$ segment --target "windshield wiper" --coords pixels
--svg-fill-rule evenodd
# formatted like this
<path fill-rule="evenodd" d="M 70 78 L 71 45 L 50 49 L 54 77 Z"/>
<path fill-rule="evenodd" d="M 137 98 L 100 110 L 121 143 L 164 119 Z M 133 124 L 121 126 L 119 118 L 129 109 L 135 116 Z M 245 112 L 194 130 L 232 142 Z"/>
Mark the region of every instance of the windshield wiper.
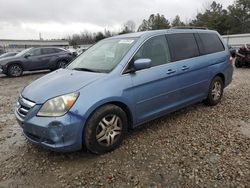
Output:
<path fill-rule="evenodd" d="M 98 71 L 86 68 L 73 68 L 73 70 L 81 71 L 94 72 L 98 72 Z"/>

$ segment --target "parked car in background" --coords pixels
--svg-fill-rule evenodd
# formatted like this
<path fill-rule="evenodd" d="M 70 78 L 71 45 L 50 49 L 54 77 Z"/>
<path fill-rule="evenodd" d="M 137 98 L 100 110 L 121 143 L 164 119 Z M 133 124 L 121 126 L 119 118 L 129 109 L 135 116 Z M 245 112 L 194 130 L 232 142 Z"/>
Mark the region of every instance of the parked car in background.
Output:
<path fill-rule="evenodd" d="M 223 95 L 223 91 L 232 81 L 233 68 L 230 53 L 227 45 L 225 45 L 217 32 L 208 30 L 184 29 L 172 29 L 168 30 L 162 30 L 134 33 L 113 37 L 100 41 L 70 63 L 66 68 L 55 71 L 35 81 L 24 88 L 18 99 L 15 114 L 18 122 L 22 128 L 25 136 L 31 142 L 53 150 L 65 152 L 79 150 L 84 146 L 93 153 L 100 154 L 113 150 L 121 143 L 128 128 L 132 128 L 149 121 L 192 104 L 203 101 L 208 105 L 212 106 L 219 103 Z"/>
<path fill-rule="evenodd" d="M 81 55 L 83 53 L 88 49 L 84 48 L 80 48 L 78 49 L 77 50 L 77 56 Z"/>
<path fill-rule="evenodd" d="M 70 48 L 66 49 L 72 56 L 77 57 L 78 55 L 77 50 L 76 50 L 73 48 Z"/>
<path fill-rule="evenodd" d="M 12 57 L 8 57 L 6 58 L 0 59 L 0 69 L 2 69 L 2 73 L 12 77 L 17 77 L 22 75 L 23 71 L 27 71 L 42 70 L 47 69 L 54 70 L 60 68 L 66 67 L 66 66 L 74 57 L 72 54 L 65 50 L 61 48 L 51 47 L 41 47 L 37 48 L 30 48 L 23 51 Z"/>
<path fill-rule="evenodd" d="M 9 52 L 5 53 L 1 55 L 0 54 L 0 59 L 8 57 L 10 57 L 14 56 L 18 54 L 18 52 Z"/>

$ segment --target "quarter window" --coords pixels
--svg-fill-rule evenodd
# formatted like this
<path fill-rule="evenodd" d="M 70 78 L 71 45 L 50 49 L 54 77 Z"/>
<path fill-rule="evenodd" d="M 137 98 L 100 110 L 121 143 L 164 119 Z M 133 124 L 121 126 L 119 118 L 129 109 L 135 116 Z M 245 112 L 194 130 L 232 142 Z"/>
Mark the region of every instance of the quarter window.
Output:
<path fill-rule="evenodd" d="M 171 51 L 172 59 L 172 61 L 177 61 L 195 57 L 199 56 L 199 52 L 198 48 L 194 35 L 191 33 L 180 33 L 176 34 L 168 34 L 167 37 L 170 47 Z"/>
<path fill-rule="evenodd" d="M 205 54 L 209 54 L 218 52 L 223 51 L 225 50 L 224 46 L 219 38 L 217 34 L 211 33 L 199 33 L 199 36 L 201 41 L 203 45 L 203 49 L 202 53 L 203 55 Z"/>
<path fill-rule="evenodd" d="M 166 39 L 165 35 L 161 36 L 157 36 L 152 38 L 145 42 L 139 50 L 138 50 L 133 59 L 133 61 L 140 59 L 145 58 L 151 59 L 152 63 L 151 66 L 156 66 L 168 63 L 170 62 L 170 54 Z"/>
<path fill-rule="evenodd" d="M 63 50 L 55 48 L 55 50 L 54 48 L 55 53 L 59 53 L 64 51 Z"/>

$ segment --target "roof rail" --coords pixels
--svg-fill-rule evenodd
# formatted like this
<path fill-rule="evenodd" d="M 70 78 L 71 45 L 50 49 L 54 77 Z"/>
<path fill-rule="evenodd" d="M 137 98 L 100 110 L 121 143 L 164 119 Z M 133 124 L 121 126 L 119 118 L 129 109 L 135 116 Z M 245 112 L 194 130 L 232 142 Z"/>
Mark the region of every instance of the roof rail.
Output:
<path fill-rule="evenodd" d="M 177 26 L 175 27 L 171 27 L 171 29 L 198 29 L 207 30 L 209 29 L 205 27 L 201 27 L 189 26 Z"/>

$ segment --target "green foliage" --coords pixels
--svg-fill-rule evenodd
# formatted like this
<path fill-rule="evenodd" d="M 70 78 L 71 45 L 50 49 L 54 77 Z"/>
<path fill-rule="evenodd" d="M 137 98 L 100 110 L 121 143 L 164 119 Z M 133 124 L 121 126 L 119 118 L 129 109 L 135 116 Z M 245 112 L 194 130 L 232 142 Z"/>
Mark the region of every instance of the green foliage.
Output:
<path fill-rule="evenodd" d="M 221 34 L 231 34 L 246 33 L 250 32 L 250 0 L 237 0 L 227 8 L 223 8 L 222 4 L 213 1 L 209 8 L 202 12 L 198 12 L 194 20 L 193 20 L 187 24 L 191 26 L 202 27 L 207 27 L 208 29 L 217 30 Z M 138 31 L 154 30 L 159 29 L 166 29 L 170 27 L 168 20 L 163 15 L 157 14 L 156 15 L 152 14 L 147 21 L 145 18 L 140 26 L 139 25 Z M 186 26 L 181 20 L 178 14 L 173 20 L 171 24 L 172 27 L 181 26 Z"/>
<path fill-rule="evenodd" d="M 223 9 L 222 5 L 213 1 L 209 9 L 206 9 L 205 12 L 197 14 L 196 19 L 191 22 L 190 25 L 202 27 L 207 27 L 207 28 L 216 30 L 221 34 L 228 34 L 243 33 L 250 32 L 250 0 L 236 0 L 233 5 L 230 5 L 227 9 Z"/>
<path fill-rule="evenodd" d="M 230 19 L 229 23 L 231 27 L 230 33 L 245 33 L 250 32 L 250 0 L 237 0 L 234 4 L 228 7 L 229 15 Z"/>
<path fill-rule="evenodd" d="M 183 26 L 185 26 L 184 22 L 182 22 L 179 15 L 176 15 L 176 16 L 173 20 L 171 24 L 172 27 Z"/>
<path fill-rule="evenodd" d="M 147 20 L 144 19 L 141 25 L 139 26 L 138 31 L 156 30 L 162 29 L 166 29 L 170 28 L 170 24 L 168 20 L 163 16 L 165 15 L 160 15 L 159 13 L 155 15 L 154 14 L 150 15 L 149 19 Z"/>
<path fill-rule="evenodd" d="M 202 27 L 206 27 L 210 29 L 217 30 L 221 34 L 231 34 L 250 33 L 250 0 L 235 0 L 235 2 L 231 5 L 226 8 L 223 8 L 222 4 L 213 1 L 211 5 L 206 9 L 202 12 L 197 13 L 195 19 L 186 24 L 182 22 L 179 15 L 178 15 L 172 20 L 171 25 L 172 27 L 189 25 L 192 26 Z M 103 32 L 94 33 L 84 32 L 80 34 L 75 34 L 68 37 L 70 44 L 76 46 L 82 44 L 91 44 L 105 38 L 110 37 L 114 35 L 135 32 L 135 25 L 134 21 L 130 20 L 123 25 L 121 32 L 116 33 L 112 33 L 106 29 L 103 34 Z M 161 29 L 166 29 L 170 28 L 170 24 L 168 20 L 164 16 L 157 13 L 149 16 L 148 20 L 144 19 L 141 25 L 139 26 L 138 31 L 156 30 Z"/>
<path fill-rule="evenodd" d="M 224 9 L 223 9 L 222 5 L 213 1 L 209 9 L 206 9 L 204 13 L 198 13 L 196 17 L 196 19 L 191 22 L 191 25 L 201 27 L 207 27 L 207 28 L 216 30 L 221 34 L 227 34 L 229 29 L 230 29 L 228 14 L 228 11 Z"/>
<path fill-rule="evenodd" d="M 96 36 L 95 37 L 95 42 L 97 42 L 105 38 L 104 34 L 102 32 L 98 32 Z"/>
<path fill-rule="evenodd" d="M 135 32 L 135 29 L 136 25 L 134 21 L 130 20 L 128 20 L 124 25 L 122 31 L 119 33 L 117 34 L 123 34 Z"/>

